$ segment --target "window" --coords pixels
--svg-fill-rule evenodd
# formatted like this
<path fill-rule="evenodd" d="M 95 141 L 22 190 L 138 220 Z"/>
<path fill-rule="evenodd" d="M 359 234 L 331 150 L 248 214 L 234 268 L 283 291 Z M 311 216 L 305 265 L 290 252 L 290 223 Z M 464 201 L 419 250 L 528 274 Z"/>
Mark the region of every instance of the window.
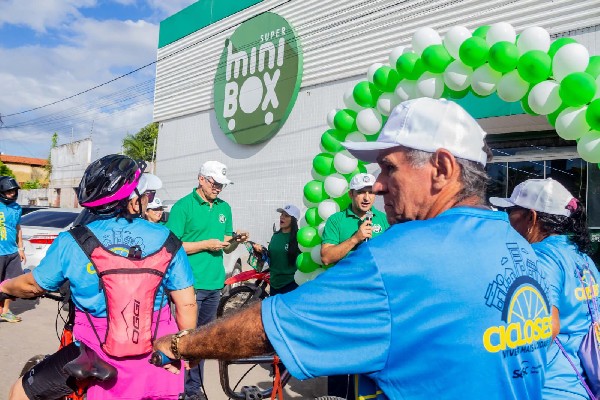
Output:
<path fill-rule="evenodd" d="M 36 211 L 23 216 L 21 219 L 20 225 L 29 226 L 35 226 L 53 228 L 64 228 L 73 222 L 79 213 L 75 212 L 61 211 Z"/>

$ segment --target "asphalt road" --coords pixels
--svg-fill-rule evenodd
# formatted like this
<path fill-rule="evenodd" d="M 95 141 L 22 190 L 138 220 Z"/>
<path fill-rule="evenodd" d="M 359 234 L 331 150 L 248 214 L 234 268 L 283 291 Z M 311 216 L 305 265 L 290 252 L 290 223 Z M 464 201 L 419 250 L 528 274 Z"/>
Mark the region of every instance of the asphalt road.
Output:
<path fill-rule="evenodd" d="M 53 353 L 58 347 L 58 340 L 55 327 L 58 306 L 56 302 L 48 299 L 34 300 L 18 300 L 12 304 L 11 308 L 14 313 L 20 315 L 24 320 L 19 323 L 0 322 L 0 399 L 8 399 L 9 388 L 19 375 L 24 364 L 32 355 Z M 326 378 L 319 378 L 306 381 L 291 380 L 285 388 L 284 399 L 313 399 L 317 397 L 326 395 Z M 219 381 L 218 365 L 215 361 L 208 361 L 206 365 L 206 379 L 205 386 L 208 400 L 228 400 L 222 390 Z M 259 366 L 253 369 L 243 380 L 240 385 L 254 385 L 263 386 L 269 382 L 269 374 L 267 369 Z M 232 387 L 248 369 L 248 366 L 234 366 L 230 370 Z M 59 319 L 59 329 L 63 329 Z"/>

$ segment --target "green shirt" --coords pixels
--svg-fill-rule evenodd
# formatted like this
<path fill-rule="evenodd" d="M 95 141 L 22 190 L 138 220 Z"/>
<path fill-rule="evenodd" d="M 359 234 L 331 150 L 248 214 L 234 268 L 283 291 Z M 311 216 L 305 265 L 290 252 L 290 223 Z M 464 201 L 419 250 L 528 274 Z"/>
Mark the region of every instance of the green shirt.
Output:
<path fill-rule="evenodd" d="M 193 242 L 211 239 L 223 240 L 225 236 L 232 236 L 233 232 L 231 208 L 228 203 L 218 198 L 211 204 L 203 200 L 194 189 L 192 193 L 182 198 L 173 205 L 166 225 L 182 242 Z M 212 290 L 220 289 L 224 286 L 225 274 L 223 263 L 223 250 L 214 252 L 204 251 L 187 255 L 193 272 L 195 289 Z"/>
<path fill-rule="evenodd" d="M 350 205 L 346 210 L 338 212 L 330 216 L 326 222 L 322 237 L 322 243 L 337 245 L 347 240 L 358 231 L 359 227 L 363 223 L 363 219 L 359 218 L 353 211 Z M 385 214 L 372 207 L 373 217 L 372 221 L 373 225 L 373 238 L 378 236 L 388 229 L 389 225 Z"/>
<path fill-rule="evenodd" d="M 288 250 L 290 235 L 290 233 L 276 232 L 272 237 L 268 247 L 270 262 L 269 268 L 270 270 L 270 286 L 276 289 L 281 288 L 294 281 L 294 274 L 297 269 L 295 263 L 289 265 L 288 256 Z"/>

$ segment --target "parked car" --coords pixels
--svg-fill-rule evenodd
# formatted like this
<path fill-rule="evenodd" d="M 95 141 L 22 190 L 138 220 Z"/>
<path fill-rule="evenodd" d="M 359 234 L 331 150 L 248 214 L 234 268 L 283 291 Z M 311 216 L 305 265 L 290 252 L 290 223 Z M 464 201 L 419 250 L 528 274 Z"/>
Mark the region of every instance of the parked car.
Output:
<path fill-rule="evenodd" d="M 47 250 L 59 233 L 68 230 L 83 209 L 53 208 L 49 208 L 32 212 L 22 216 L 20 224 L 21 226 L 26 258 L 26 262 L 22 265 L 23 269 L 27 271 L 34 269 L 45 255 Z"/>

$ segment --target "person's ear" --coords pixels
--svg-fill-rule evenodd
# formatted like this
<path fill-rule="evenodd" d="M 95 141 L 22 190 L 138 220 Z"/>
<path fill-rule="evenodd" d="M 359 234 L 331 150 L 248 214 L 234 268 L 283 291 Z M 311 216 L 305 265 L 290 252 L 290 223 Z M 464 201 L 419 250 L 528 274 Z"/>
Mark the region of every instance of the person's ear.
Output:
<path fill-rule="evenodd" d="M 458 163 L 453 155 L 448 150 L 441 148 L 436 151 L 432 156 L 430 161 L 433 167 L 433 188 L 439 190 L 455 180 L 458 180 L 460 169 Z"/>

